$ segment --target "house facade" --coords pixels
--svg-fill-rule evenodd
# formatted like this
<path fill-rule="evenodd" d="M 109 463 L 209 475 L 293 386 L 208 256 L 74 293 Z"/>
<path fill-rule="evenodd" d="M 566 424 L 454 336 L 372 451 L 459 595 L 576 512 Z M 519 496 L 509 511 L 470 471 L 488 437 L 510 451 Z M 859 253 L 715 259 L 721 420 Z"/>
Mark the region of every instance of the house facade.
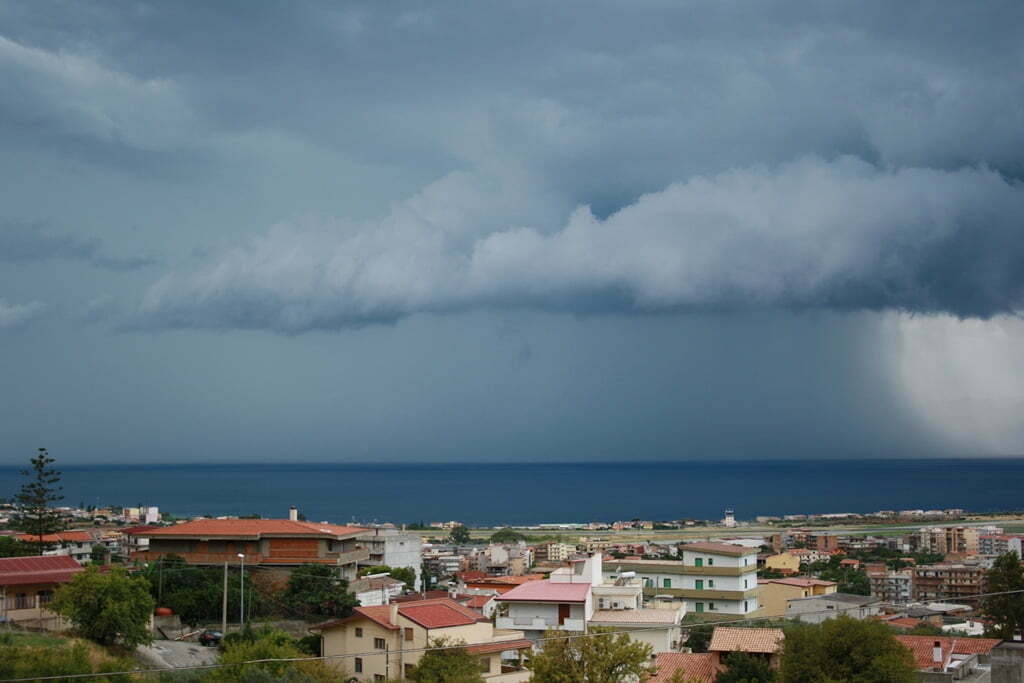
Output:
<path fill-rule="evenodd" d="M 365 562 L 360 562 L 360 565 L 371 566 L 385 565 L 394 568 L 408 568 L 415 572 L 415 585 L 407 586 L 411 590 L 417 591 L 425 588 L 421 586 L 422 558 L 422 538 L 419 534 L 405 532 L 395 528 L 380 527 L 367 530 L 361 540 L 369 555 Z"/>
<path fill-rule="evenodd" d="M 490 683 L 517 683 L 529 680 L 530 672 L 522 668 L 522 653 L 531 648 L 532 642 L 525 639 L 521 631 L 495 629 L 488 619 L 450 599 L 442 598 L 357 608 L 350 617 L 321 624 L 313 630 L 321 634 L 322 653 L 329 657 L 340 657 L 332 661 L 346 681 L 350 676 L 360 681 L 385 681 L 404 680 L 423 656 L 422 650 L 438 639 L 464 643 L 470 653 L 479 657 L 481 676 Z"/>
<path fill-rule="evenodd" d="M 779 579 L 765 579 L 759 580 L 760 591 L 759 598 L 761 606 L 760 616 L 782 617 L 786 615 L 788 602 L 792 600 L 834 593 L 838 591 L 838 584 L 834 582 L 802 577 Z"/>
<path fill-rule="evenodd" d="M 130 559 L 147 562 L 172 554 L 182 557 L 187 563 L 202 565 L 238 564 L 243 553 L 246 566 L 288 568 L 310 563 L 337 566 L 341 578 L 356 579 L 358 566 L 370 558 L 362 539 L 367 533 L 365 528 L 312 523 L 293 520 L 202 519 L 143 532 L 149 541 L 148 550 L 133 552 Z"/>
<path fill-rule="evenodd" d="M 858 619 L 863 619 L 881 614 L 881 601 L 874 597 L 836 592 L 824 595 L 789 600 L 785 616 L 790 619 L 811 623 L 821 623 L 836 616 L 843 615 Z"/>
<path fill-rule="evenodd" d="M 42 536 L 42 543 L 46 546 L 43 552 L 43 556 L 69 556 L 81 565 L 90 560 L 93 548 L 101 544 L 101 539 L 98 533 L 85 530 L 71 530 Z M 27 534 L 20 534 L 15 537 L 22 541 L 35 544 L 39 542 L 40 537 Z"/>
<path fill-rule="evenodd" d="M 83 567 L 69 555 L 51 555 L 26 557 L 0 558 L 0 623 L 16 624 L 29 628 L 58 629 L 64 626 L 59 617 L 47 608 L 57 587 L 69 581 L 78 573 L 84 571 Z"/>

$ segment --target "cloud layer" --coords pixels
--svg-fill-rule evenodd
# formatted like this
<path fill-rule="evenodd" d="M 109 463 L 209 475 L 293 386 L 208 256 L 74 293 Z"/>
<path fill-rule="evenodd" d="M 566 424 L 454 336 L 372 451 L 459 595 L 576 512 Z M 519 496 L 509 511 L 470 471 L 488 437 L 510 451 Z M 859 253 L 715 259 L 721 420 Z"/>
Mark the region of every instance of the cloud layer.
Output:
<path fill-rule="evenodd" d="M 775 308 L 886 309 L 976 317 L 1020 311 L 1024 300 L 1024 188 L 983 167 L 950 171 L 916 168 L 887 170 L 850 157 L 829 161 L 810 158 L 775 168 L 753 167 L 671 185 L 600 220 L 586 207 L 578 207 L 561 227 L 548 232 L 531 226 L 487 229 L 484 216 L 500 214 L 495 196 L 483 195 L 471 182 L 442 182 L 394 208 L 383 221 L 361 224 L 329 219 L 282 225 L 218 258 L 198 272 L 168 276 L 148 291 L 140 313 L 156 326 L 261 328 L 287 332 L 348 327 L 424 312 L 446 312 L 478 307 L 531 307 L 578 312 L 609 310 L 641 312 Z"/>
<path fill-rule="evenodd" d="M 4 299 L 0 297 L 0 329 L 19 327 L 27 323 L 34 318 L 38 317 L 45 309 L 45 305 L 40 302 L 31 302 L 23 304 L 9 303 Z"/>
<path fill-rule="evenodd" d="M 95 267 L 115 271 L 130 271 L 155 264 L 155 259 L 148 257 L 120 257 L 109 255 L 104 249 L 104 244 L 101 239 L 93 237 L 80 237 L 69 234 L 57 234 L 46 232 L 39 227 L 13 223 L 0 226 L 0 262 L 17 263 L 25 263 L 55 259 L 85 262 Z"/>

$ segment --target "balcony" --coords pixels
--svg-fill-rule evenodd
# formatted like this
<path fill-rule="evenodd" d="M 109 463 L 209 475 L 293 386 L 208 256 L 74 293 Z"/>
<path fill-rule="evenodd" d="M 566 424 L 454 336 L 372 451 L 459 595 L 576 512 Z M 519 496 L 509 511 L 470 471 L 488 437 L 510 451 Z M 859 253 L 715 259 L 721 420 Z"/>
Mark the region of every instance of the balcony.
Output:
<path fill-rule="evenodd" d="M 326 557 L 332 559 L 336 559 L 337 563 L 342 565 L 355 563 L 364 562 L 370 559 L 370 551 L 364 548 L 360 548 L 351 551 L 338 553 L 328 553 Z"/>
<path fill-rule="evenodd" d="M 567 619 L 560 625 L 556 619 L 546 619 L 542 617 L 498 617 L 495 625 L 496 629 L 525 630 L 538 630 L 542 631 L 551 629 L 582 632 L 586 629 L 584 619 Z"/>

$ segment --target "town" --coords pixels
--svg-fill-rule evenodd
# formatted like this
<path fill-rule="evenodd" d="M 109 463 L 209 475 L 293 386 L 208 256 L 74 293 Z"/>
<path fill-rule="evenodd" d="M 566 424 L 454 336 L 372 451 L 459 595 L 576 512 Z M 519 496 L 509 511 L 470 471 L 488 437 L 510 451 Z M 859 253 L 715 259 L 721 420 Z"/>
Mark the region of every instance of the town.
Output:
<path fill-rule="evenodd" d="M 866 643 L 884 635 L 921 681 L 1017 681 L 1024 673 L 1024 643 L 1020 643 L 1024 600 L 1021 521 L 1010 515 L 971 515 L 962 510 L 880 512 L 872 515 L 830 514 L 740 520 L 730 508 L 720 520 L 630 521 L 473 529 L 460 522 L 345 524 L 308 520 L 296 505 L 277 517 L 174 518 L 155 507 L 49 507 L 38 489 L 24 488 L 17 498 L 0 506 L 0 623 L 10 644 L 20 632 L 80 635 L 131 653 L 124 670 L 174 670 L 231 663 L 233 650 L 251 655 L 262 638 L 291 644 L 285 649 L 328 680 L 430 680 L 431 667 L 450 666 L 453 652 L 473 661 L 469 681 L 544 681 L 545 666 L 564 666 L 569 634 L 593 635 L 622 655 L 624 669 L 611 680 L 692 681 L 787 680 L 787 657 L 797 657 L 786 643 L 794 628 L 819 629 L 825 639 L 832 624 L 858 623 Z M 75 601 L 76 589 L 95 593 L 103 581 L 130 581 L 141 591 L 141 623 L 97 634 Z M 36 485 L 58 476 L 44 452 L 36 461 Z M 859 522 L 856 531 L 833 529 L 832 521 Z M 668 538 L 681 529 L 700 536 Z"/>

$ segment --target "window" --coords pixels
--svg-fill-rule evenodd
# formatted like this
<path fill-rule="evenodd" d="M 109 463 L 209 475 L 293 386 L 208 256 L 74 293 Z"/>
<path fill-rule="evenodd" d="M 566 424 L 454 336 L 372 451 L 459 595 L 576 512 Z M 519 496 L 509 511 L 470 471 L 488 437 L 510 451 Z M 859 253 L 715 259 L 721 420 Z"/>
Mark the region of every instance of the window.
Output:
<path fill-rule="evenodd" d="M 384 638 L 374 638 L 374 648 L 382 650 L 386 648 L 386 642 Z"/>
<path fill-rule="evenodd" d="M 354 669 L 356 673 L 362 673 L 363 669 L 363 662 L 362 658 L 357 657 L 354 661 Z"/>
<path fill-rule="evenodd" d="M 707 566 L 713 566 L 714 564 L 714 558 L 710 557 L 708 558 L 707 559 Z"/>
<path fill-rule="evenodd" d="M 49 604 L 53 599 L 53 590 L 41 590 L 37 593 L 39 605 Z"/>
<path fill-rule="evenodd" d="M 653 581 L 654 580 L 648 577 L 649 578 L 644 578 L 644 586 L 647 587 L 652 587 L 654 586 Z"/>
<path fill-rule="evenodd" d="M 745 614 L 749 609 L 748 605 L 748 601 L 744 601 L 743 605 L 744 605 L 743 609 Z"/>
<path fill-rule="evenodd" d="M 702 602 L 696 602 L 695 605 L 697 614 L 698 613 L 703 613 L 704 611 L 704 603 Z"/>
<path fill-rule="evenodd" d="M 413 629 L 410 627 L 404 627 L 404 639 L 407 641 L 413 641 Z"/>
<path fill-rule="evenodd" d="M 714 588 L 715 584 L 713 579 L 709 579 L 708 582 L 708 587 L 710 588 Z"/>
<path fill-rule="evenodd" d="M 484 673 L 488 673 L 490 670 L 490 656 L 479 657 L 479 670 Z"/>
<path fill-rule="evenodd" d="M 744 587 L 745 589 L 748 588 L 748 579 L 744 579 Z"/>
<path fill-rule="evenodd" d="M 715 611 L 716 609 L 715 603 L 714 602 L 710 602 L 709 601 L 708 606 L 709 611 Z"/>
<path fill-rule="evenodd" d="M 671 584 L 672 582 L 671 578 L 664 578 L 663 581 L 663 587 L 666 588 L 671 588 Z"/>
<path fill-rule="evenodd" d="M 14 609 L 26 609 L 34 607 L 29 597 L 26 593 L 20 593 L 15 596 L 14 605 Z"/>
<path fill-rule="evenodd" d="M 703 558 L 695 558 L 694 563 L 695 561 L 695 567 L 702 567 L 703 565 Z"/>
<path fill-rule="evenodd" d="M 355 636 L 360 638 L 363 637 L 363 628 L 361 627 L 356 627 L 355 630 Z"/>
<path fill-rule="evenodd" d="M 408 678 L 412 673 L 414 666 L 413 664 L 405 664 L 404 667 L 404 675 Z"/>

